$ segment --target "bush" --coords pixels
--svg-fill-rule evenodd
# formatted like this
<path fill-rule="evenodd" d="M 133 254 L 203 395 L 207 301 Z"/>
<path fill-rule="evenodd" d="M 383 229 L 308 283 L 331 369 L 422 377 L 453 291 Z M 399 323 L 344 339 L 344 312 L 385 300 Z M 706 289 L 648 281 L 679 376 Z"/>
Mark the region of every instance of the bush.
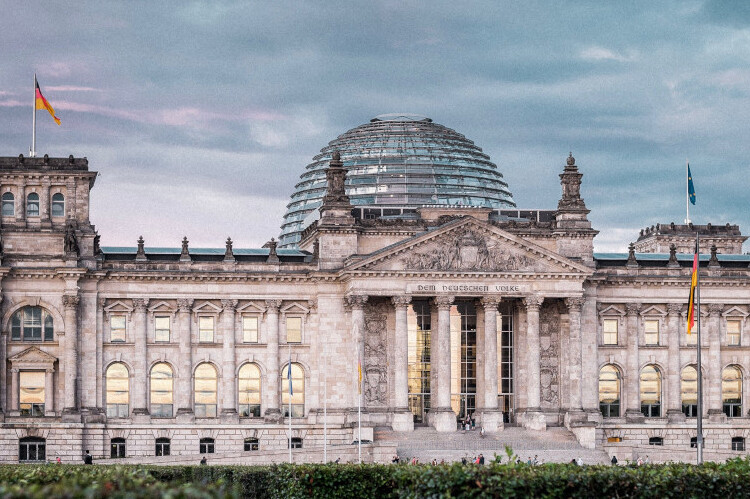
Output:
<path fill-rule="evenodd" d="M 548 464 L 537 466 L 493 463 L 487 466 L 453 464 L 436 466 L 424 465 L 334 465 L 210 466 L 166 466 L 0 465 L 0 498 L 101 498 L 105 497 L 152 498 L 233 498 L 238 497 L 281 498 L 368 498 L 511 497 L 647 497 L 662 498 L 746 496 L 750 494 L 750 460 L 735 459 L 724 464 L 711 463 L 700 466 L 681 464 L 630 466 L 592 466 L 580 467 L 570 464 Z"/>

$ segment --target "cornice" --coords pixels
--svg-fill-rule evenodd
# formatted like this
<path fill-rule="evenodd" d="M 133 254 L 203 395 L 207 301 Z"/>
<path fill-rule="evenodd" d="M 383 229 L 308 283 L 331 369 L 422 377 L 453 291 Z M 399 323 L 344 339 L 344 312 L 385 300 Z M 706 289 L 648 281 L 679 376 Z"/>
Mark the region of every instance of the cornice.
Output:
<path fill-rule="evenodd" d="M 498 272 L 489 273 L 481 272 L 457 271 L 446 272 L 442 271 L 417 271 L 395 270 L 348 270 L 341 273 L 342 279 L 347 277 L 351 279 L 357 277 L 371 278 L 384 277 L 413 278 L 471 278 L 494 279 L 524 279 L 545 280 L 558 279 L 578 281 L 585 281 L 589 276 L 578 273 L 544 273 L 524 272 L 526 273 Z"/>

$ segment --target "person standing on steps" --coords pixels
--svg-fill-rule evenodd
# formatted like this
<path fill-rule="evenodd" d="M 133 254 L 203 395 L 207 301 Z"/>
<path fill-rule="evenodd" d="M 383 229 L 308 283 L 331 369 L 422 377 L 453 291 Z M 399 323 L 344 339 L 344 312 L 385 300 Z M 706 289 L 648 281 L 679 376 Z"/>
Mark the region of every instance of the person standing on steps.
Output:
<path fill-rule="evenodd" d="M 613 455 L 611 460 L 611 464 L 613 465 L 617 465 L 618 461 L 616 455 Z"/>
<path fill-rule="evenodd" d="M 83 459 L 85 465 L 92 465 L 93 463 L 93 458 L 90 453 L 89 450 L 86 450 Z"/>

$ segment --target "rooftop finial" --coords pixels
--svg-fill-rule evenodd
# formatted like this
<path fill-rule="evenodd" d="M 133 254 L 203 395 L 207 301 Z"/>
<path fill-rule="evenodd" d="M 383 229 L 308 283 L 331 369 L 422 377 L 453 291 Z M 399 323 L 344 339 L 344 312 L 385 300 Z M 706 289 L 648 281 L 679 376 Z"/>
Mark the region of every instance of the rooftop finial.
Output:
<path fill-rule="evenodd" d="M 569 154 L 569 156 L 567 159 L 567 165 L 570 166 L 574 166 L 575 164 L 575 159 L 572 155 L 572 150 Z"/>
<path fill-rule="evenodd" d="M 191 259 L 189 252 L 188 244 L 189 242 L 186 236 L 185 235 L 182 241 L 182 248 L 180 257 L 180 261 L 190 261 Z"/>
<path fill-rule="evenodd" d="M 228 261 L 230 262 L 235 260 L 233 253 L 233 242 L 231 238 L 232 237 L 228 237 L 226 241 L 226 248 L 225 252 L 224 261 Z"/>

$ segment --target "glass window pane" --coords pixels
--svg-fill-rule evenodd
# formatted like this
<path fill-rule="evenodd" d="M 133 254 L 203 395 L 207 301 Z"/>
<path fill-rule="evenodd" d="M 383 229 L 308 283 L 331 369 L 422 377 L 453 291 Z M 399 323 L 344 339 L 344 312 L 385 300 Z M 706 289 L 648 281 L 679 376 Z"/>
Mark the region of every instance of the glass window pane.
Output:
<path fill-rule="evenodd" d="M 243 342 L 248 343 L 258 343 L 258 317 L 254 316 L 243 316 Z"/>
<path fill-rule="evenodd" d="M 156 316 L 154 320 L 155 332 L 155 341 L 160 342 L 170 342 L 170 316 Z"/>
<path fill-rule="evenodd" d="M 110 340 L 113 342 L 122 342 L 126 341 L 126 317 L 123 315 L 114 315 L 110 317 Z"/>
<path fill-rule="evenodd" d="M 645 333 L 645 345 L 659 345 L 659 320 L 646 320 L 644 325 Z"/>
<path fill-rule="evenodd" d="M 741 321 L 737 320 L 727 320 L 727 344 L 733 346 L 740 345 L 740 337 Z"/>
<path fill-rule="evenodd" d="M 19 403 L 24 404 L 45 404 L 45 372 L 41 371 L 21 371 L 19 374 Z"/>
<path fill-rule="evenodd" d="M 299 317 L 288 317 L 286 321 L 287 343 L 301 343 L 302 339 L 302 319 Z"/>
<path fill-rule="evenodd" d="M 203 316 L 199 318 L 199 342 L 214 342 L 214 318 L 209 316 Z"/>
<path fill-rule="evenodd" d="M 617 345 L 618 341 L 618 319 L 605 319 L 603 322 L 603 343 L 606 345 Z"/>

